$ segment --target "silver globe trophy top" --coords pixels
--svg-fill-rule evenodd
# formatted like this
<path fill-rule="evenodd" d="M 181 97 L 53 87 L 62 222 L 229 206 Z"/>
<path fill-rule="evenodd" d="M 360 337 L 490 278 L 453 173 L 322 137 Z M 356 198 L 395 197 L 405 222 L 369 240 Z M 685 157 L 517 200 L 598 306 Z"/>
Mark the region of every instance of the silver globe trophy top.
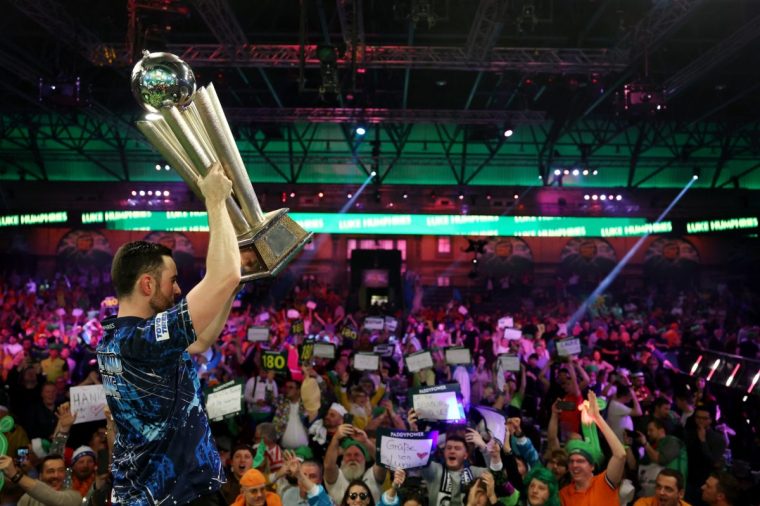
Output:
<path fill-rule="evenodd" d="M 190 66 L 174 54 L 162 52 L 150 53 L 144 50 L 142 59 L 134 66 L 131 76 L 131 90 L 138 103 L 147 111 L 151 113 L 157 113 L 162 108 L 174 106 L 185 107 L 191 103 L 196 90 L 195 76 Z"/>
<path fill-rule="evenodd" d="M 194 74 L 190 66 L 175 55 L 168 53 L 150 53 L 144 50 L 143 58 L 134 66 L 131 77 L 131 90 L 139 105 L 150 114 L 137 123 L 137 127 L 177 172 L 199 198 L 204 199 L 196 183 L 213 163 L 219 162 L 233 184 L 233 194 L 226 201 L 227 211 L 237 234 L 241 255 L 242 282 L 277 275 L 313 237 L 287 215 L 287 209 L 264 213 L 261 209 L 233 135 L 212 84 L 196 89 Z"/>

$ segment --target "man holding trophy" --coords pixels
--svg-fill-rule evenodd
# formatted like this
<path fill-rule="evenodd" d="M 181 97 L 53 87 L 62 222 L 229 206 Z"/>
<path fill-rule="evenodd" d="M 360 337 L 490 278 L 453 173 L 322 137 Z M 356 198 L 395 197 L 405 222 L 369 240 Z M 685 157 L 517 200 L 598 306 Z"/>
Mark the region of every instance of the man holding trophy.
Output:
<path fill-rule="evenodd" d="M 214 344 L 226 321 L 239 283 L 277 274 L 312 237 L 281 210 L 265 214 L 261 210 L 224 115 L 212 88 L 196 91 L 192 70 L 174 55 L 148 52 L 132 71 L 133 92 L 149 114 L 138 126 L 205 204 L 210 225 L 205 277 L 175 305 L 175 298 L 181 295 L 171 251 L 163 246 L 142 241 L 125 244 L 115 254 L 111 273 L 119 304 L 118 315 L 103 321 L 105 335 L 98 347 L 98 362 L 108 403 L 117 429 L 111 469 L 113 477 L 112 504 L 135 506 L 161 504 L 224 505 L 219 489 L 225 479 L 204 409 L 199 381 L 189 354 L 202 353 Z"/>

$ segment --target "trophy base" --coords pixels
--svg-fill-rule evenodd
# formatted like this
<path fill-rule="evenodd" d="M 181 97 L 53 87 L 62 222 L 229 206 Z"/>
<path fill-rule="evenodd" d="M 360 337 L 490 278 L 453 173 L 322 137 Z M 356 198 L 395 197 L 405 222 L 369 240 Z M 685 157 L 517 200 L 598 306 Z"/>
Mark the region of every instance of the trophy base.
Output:
<path fill-rule="evenodd" d="M 313 234 L 305 230 L 286 214 L 287 209 L 282 209 L 265 214 L 265 221 L 260 223 L 257 228 L 237 238 L 241 254 L 241 283 L 248 282 L 277 275 L 303 248 L 311 239 Z"/>

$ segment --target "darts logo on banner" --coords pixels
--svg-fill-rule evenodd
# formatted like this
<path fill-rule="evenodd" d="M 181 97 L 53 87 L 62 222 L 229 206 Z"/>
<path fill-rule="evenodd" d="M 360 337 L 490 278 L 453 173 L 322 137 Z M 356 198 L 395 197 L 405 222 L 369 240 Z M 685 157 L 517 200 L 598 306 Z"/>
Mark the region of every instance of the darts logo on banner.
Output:
<path fill-rule="evenodd" d="M 110 244 L 106 237 L 97 231 L 89 230 L 72 230 L 61 238 L 57 247 L 57 255 L 60 261 L 85 267 L 92 266 L 105 268 L 110 266 L 112 258 L 112 252 Z"/>
<path fill-rule="evenodd" d="M 653 241 L 649 246 L 646 252 L 644 262 L 644 269 L 647 276 L 661 278 L 675 278 L 688 277 L 694 274 L 700 263 L 699 253 L 693 245 L 685 239 L 661 237 Z"/>
<path fill-rule="evenodd" d="M 485 253 L 479 257 L 479 269 L 484 275 L 498 278 L 507 275 L 517 275 L 533 269 L 533 258 L 531 249 L 525 241 L 516 237 L 505 237 L 488 242 L 485 247 Z"/>
<path fill-rule="evenodd" d="M 560 268 L 564 273 L 574 273 L 582 275 L 595 275 L 606 274 L 614 267 L 617 262 L 617 256 L 615 250 L 606 240 L 598 238 L 574 238 L 569 240 L 561 251 Z"/>

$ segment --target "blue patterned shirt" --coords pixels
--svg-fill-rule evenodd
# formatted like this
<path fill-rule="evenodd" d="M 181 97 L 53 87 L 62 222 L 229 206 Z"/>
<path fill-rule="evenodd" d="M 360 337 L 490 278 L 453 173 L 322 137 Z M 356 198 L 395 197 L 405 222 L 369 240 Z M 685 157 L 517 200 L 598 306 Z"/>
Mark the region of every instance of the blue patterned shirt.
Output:
<path fill-rule="evenodd" d="M 199 380 L 186 348 L 197 339 L 188 311 L 187 301 L 183 298 L 177 305 L 148 319 L 133 317 L 110 318 L 103 321 L 105 334 L 97 349 L 98 361 L 108 404 L 118 429 L 112 460 L 113 487 L 112 504 L 135 506 L 184 504 L 200 496 L 218 490 L 225 481 L 222 464 L 210 432 L 208 420 L 203 407 Z"/>

